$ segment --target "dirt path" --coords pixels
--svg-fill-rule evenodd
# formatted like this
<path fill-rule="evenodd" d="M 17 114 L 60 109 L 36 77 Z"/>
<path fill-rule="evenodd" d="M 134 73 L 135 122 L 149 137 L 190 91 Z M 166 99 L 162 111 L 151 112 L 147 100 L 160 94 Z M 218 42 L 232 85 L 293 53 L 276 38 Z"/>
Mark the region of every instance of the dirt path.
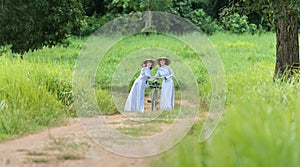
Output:
<path fill-rule="evenodd" d="M 149 158 L 147 159 L 129 158 L 120 156 L 106 151 L 92 141 L 85 133 L 78 119 L 73 119 L 66 125 L 45 130 L 38 133 L 26 136 L 21 138 L 0 143 L 0 166 L 9 167 L 36 167 L 34 166 L 48 167 L 52 166 L 59 167 L 88 167 L 128 167 L 126 166 L 135 167 L 142 167 L 147 166 Z M 119 119 L 120 115 L 115 115 L 116 119 Z M 115 119 L 112 116 L 111 119 Z"/>
<path fill-rule="evenodd" d="M 83 120 L 79 121 L 79 119 L 72 119 L 65 125 L 44 130 L 40 132 L 9 141 L 1 142 L 0 145 L 0 167 L 70 167 L 138 167 L 144 167 L 149 166 L 150 162 L 157 160 L 158 156 L 147 158 L 130 158 L 117 155 L 103 149 L 90 138 L 84 131 L 82 126 Z M 153 135 L 166 129 L 173 123 L 166 119 L 155 119 L 157 120 L 154 124 L 143 123 L 139 124 L 135 123 L 134 124 L 121 114 L 110 116 L 103 116 L 108 123 L 123 133 L 128 133 L 133 135 L 144 136 Z M 151 112 L 152 116 L 158 116 L 160 113 Z M 96 120 L 91 119 L 86 121 L 92 123 Z M 145 108 L 149 109 L 150 105 L 146 103 Z M 180 104 L 184 106 L 189 104 Z M 105 128 L 104 131 L 100 133 L 105 133 Z"/>

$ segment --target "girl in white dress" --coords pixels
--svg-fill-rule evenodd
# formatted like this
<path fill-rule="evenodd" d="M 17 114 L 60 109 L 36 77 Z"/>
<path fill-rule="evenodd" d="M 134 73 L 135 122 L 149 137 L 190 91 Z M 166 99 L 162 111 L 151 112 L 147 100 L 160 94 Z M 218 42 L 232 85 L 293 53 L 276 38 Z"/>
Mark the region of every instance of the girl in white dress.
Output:
<path fill-rule="evenodd" d="M 174 74 L 172 70 L 169 66 L 169 65 L 171 62 L 168 58 L 164 57 L 161 57 L 156 60 L 157 64 L 158 62 L 160 66 L 158 69 L 156 74 L 154 78 L 162 77 L 162 84 L 160 102 L 160 109 L 163 110 L 173 110 L 174 108 L 174 94 L 175 88 L 174 90 L 174 85 L 172 77 L 174 76 Z"/>
<path fill-rule="evenodd" d="M 140 112 L 144 112 L 144 100 L 145 88 L 147 84 L 147 80 L 150 79 L 151 75 L 151 70 L 155 65 L 155 61 L 149 59 L 142 62 L 142 67 L 141 72 L 139 76 L 135 81 L 132 86 L 131 90 L 128 96 L 125 106 L 124 111 L 131 112 L 136 111 Z"/>

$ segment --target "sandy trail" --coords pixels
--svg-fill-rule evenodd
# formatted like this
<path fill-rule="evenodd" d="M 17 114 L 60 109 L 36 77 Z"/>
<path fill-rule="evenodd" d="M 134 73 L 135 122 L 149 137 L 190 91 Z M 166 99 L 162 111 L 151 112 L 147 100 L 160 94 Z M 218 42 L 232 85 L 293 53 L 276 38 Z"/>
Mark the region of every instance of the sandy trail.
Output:
<path fill-rule="evenodd" d="M 40 132 L 12 140 L 0 143 L 0 166 L 27 167 L 39 166 L 46 167 L 50 166 L 63 167 L 75 166 L 80 167 L 85 167 L 89 166 L 94 167 L 102 167 L 106 166 L 113 167 L 125 167 L 129 166 L 134 167 L 142 167 L 147 166 L 147 159 L 135 158 L 130 158 L 117 155 L 109 152 L 103 149 L 89 138 L 84 131 L 78 119 L 72 119 L 69 123 L 65 125 L 44 130 Z M 115 119 L 119 119 L 118 114 Z"/>
<path fill-rule="evenodd" d="M 3 142 L 0 143 L 0 167 L 57 167 L 136 167 L 144 167 L 149 166 L 150 162 L 158 159 L 159 155 L 148 158 L 130 158 L 114 154 L 105 150 L 93 141 L 84 130 L 79 119 L 72 118 L 68 123 L 62 126 L 54 127 L 16 139 Z M 116 129 L 121 128 L 136 127 L 136 124 L 126 124 L 126 118 L 121 114 L 117 114 L 110 116 L 102 116 Z M 161 122 L 154 126 L 162 131 L 171 125 L 167 123 Z M 181 101 L 181 105 L 189 105 L 185 101 Z M 149 109 L 150 105 L 146 103 L 144 107 Z M 156 130 L 147 135 L 155 134 Z"/>

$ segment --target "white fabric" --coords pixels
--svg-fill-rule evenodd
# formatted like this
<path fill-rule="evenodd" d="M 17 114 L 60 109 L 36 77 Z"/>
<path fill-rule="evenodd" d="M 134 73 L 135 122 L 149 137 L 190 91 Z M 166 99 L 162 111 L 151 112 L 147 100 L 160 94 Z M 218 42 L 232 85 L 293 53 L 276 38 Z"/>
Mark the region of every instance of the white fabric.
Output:
<path fill-rule="evenodd" d="M 174 98 L 175 100 L 174 93 L 175 89 L 174 88 L 174 84 L 172 78 L 174 74 L 172 70 L 169 66 L 165 65 L 160 67 L 159 68 L 155 76 L 155 78 L 161 77 L 162 79 L 162 84 L 160 102 L 160 109 L 163 110 L 173 110 L 174 108 Z M 167 80 L 165 79 L 166 77 L 167 79 Z"/>
<path fill-rule="evenodd" d="M 144 112 L 144 99 L 145 87 L 147 86 L 146 82 L 151 75 L 151 71 L 149 68 L 145 67 L 143 68 L 142 69 L 140 75 L 135 81 L 132 86 L 131 90 L 128 96 L 125 106 L 124 111 L 131 112 L 136 111 L 140 112 Z"/>

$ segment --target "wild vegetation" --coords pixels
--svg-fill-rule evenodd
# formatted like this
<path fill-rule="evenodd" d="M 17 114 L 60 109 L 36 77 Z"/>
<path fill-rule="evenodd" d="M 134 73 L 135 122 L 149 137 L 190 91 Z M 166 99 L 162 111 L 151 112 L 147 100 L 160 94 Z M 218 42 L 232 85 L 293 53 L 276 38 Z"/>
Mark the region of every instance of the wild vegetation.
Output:
<path fill-rule="evenodd" d="M 172 13 L 188 19 L 206 33 L 211 41 L 215 50 L 219 52 L 224 68 L 226 81 L 226 100 L 224 113 L 215 132 L 206 142 L 200 143 L 199 136 L 203 125 L 203 121 L 211 104 L 211 92 L 212 86 L 207 70 L 200 57 L 194 53 L 192 49 L 176 39 L 160 34 L 134 35 L 117 42 L 102 59 L 95 76 L 95 92 L 98 104 L 102 114 L 107 115 L 115 114 L 119 112 L 111 92 L 112 77 L 118 66 L 128 55 L 145 47 L 160 48 L 170 51 L 178 55 L 181 61 L 190 68 L 198 85 L 201 108 L 197 111 L 200 121 L 195 123 L 185 138 L 171 150 L 161 154 L 162 158 L 152 163 L 153 166 L 291 166 L 298 166 L 300 153 L 299 145 L 300 131 L 297 123 L 300 118 L 298 113 L 300 100 L 299 85 L 299 69 L 293 67 L 299 62 L 298 48 L 293 45 L 292 49 L 285 47 L 287 52 L 276 53 L 280 47 L 275 44 L 279 40 L 274 31 L 277 17 L 271 14 L 277 8 L 271 5 L 266 5 L 264 1 L 228 1 L 177 0 L 155 1 L 151 3 L 147 0 L 136 1 L 128 0 L 114 0 L 96 1 L 66 1 L 56 4 L 47 10 L 48 14 L 43 13 L 40 9 L 49 6 L 48 1 L 41 3 L 32 2 L 25 4 L 11 5 L 11 1 L 5 1 L 1 4 L 0 17 L 0 25 L 5 28 L 0 30 L 0 141 L 17 137 L 49 127 L 63 124 L 68 118 L 77 116 L 74 104 L 73 83 L 72 76 L 79 53 L 84 47 L 89 35 L 95 32 L 98 28 L 114 18 L 121 16 L 127 16 L 139 11 L 155 10 Z M 292 54 L 293 61 L 289 62 L 293 70 L 287 78 L 279 78 L 274 77 L 276 61 L 279 55 L 285 58 Z M 132 128 L 120 127 L 119 131 L 136 136 L 142 135 L 137 127 Z M 295 25 L 295 12 L 299 7 L 299 3 L 289 5 L 293 19 L 290 24 Z M 246 12 L 238 7 L 244 3 L 254 4 L 253 9 Z M 148 127 L 143 127 L 142 132 L 158 132 L 154 125 L 148 123 Z M 297 33 L 296 26 L 283 26 L 287 23 L 279 19 L 282 29 L 289 31 L 291 27 Z M 35 17 L 28 13 L 23 15 L 19 13 L 27 12 L 27 7 L 35 10 Z M 128 85 L 128 90 L 140 71 L 138 66 L 136 72 Z M 264 14 L 254 10 L 256 6 L 265 6 Z M 170 124 L 169 120 L 157 120 L 157 125 L 161 123 Z M 181 83 L 175 81 L 177 92 Z M 298 44 L 296 40 L 286 40 L 294 44 Z M 22 19 L 26 21 L 26 24 L 20 24 Z M 167 117 L 164 112 L 161 117 Z M 66 155 L 65 160 L 71 156 Z M 289 9 L 284 7 L 282 11 Z M 180 108 L 177 103 L 176 109 Z"/>
<path fill-rule="evenodd" d="M 186 138 L 171 151 L 164 154 L 165 159 L 156 163 L 178 166 L 186 165 L 207 166 L 226 165 L 224 166 L 241 165 L 250 166 L 256 164 L 279 166 L 282 164 L 297 165 L 297 158 L 299 154 L 297 143 L 299 136 L 297 125 L 300 98 L 299 93 L 299 85 L 297 81 L 298 75 L 287 83 L 273 82 L 272 77 L 275 58 L 274 48 L 275 34 L 269 33 L 258 35 L 237 35 L 225 33 L 217 33 L 209 38 L 220 55 L 225 69 L 227 90 L 226 97 L 226 108 L 223 116 L 214 134 L 207 143 L 202 143 L 198 141 L 202 123 L 196 123 Z M 1 100 L 0 107 L 1 115 L 0 138 L 4 139 L 32 132 L 50 126 L 59 124 L 71 116 L 76 116 L 73 106 L 72 91 L 72 70 L 75 64 L 77 55 L 86 39 L 72 38 L 70 46 L 66 48 L 61 46 L 52 47 L 28 53 L 27 60 L 21 60 L 14 58 L 14 54 L 7 51 L 1 57 L 1 75 L 0 90 Z M 199 91 L 204 102 L 209 106 L 209 78 L 204 67 L 190 60 L 189 64 L 194 71 L 199 85 Z M 109 79 L 104 83 L 99 84 L 97 91 L 99 105 L 107 114 L 116 112 L 109 89 Z M 115 55 L 123 55 L 143 46 L 145 38 L 133 36 L 115 46 L 118 51 Z M 187 49 L 174 47 L 179 43 L 173 41 L 172 45 L 168 45 L 169 49 L 174 50 L 182 59 L 188 61 L 194 55 Z M 148 38 L 145 43 L 155 40 L 164 44 L 168 38 L 154 35 Z M 98 70 L 97 77 L 100 82 L 110 72 Z M 129 42 L 133 44 L 125 50 L 117 49 Z M 107 60 L 112 59 L 117 63 L 120 59 L 108 54 Z M 103 63 L 107 66 L 99 69 L 108 69 L 113 68 L 112 64 Z M 273 157 L 266 161 L 265 157 Z M 173 160 L 178 158 L 179 162 Z"/>

